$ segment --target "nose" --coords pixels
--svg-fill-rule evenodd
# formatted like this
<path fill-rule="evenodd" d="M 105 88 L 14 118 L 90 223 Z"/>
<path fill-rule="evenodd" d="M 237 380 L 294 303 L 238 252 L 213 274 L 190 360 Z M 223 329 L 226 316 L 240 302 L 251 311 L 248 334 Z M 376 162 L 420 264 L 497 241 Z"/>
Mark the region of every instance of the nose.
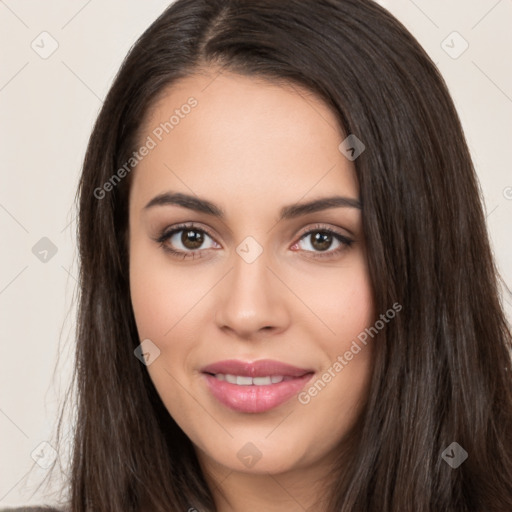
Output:
<path fill-rule="evenodd" d="M 280 333 L 288 327 L 290 318 L 287 299 L 288 292 L 282 283 L 275 275 L 275 271 L 269 269 L 269 259 L 264 251 L 255 261 L 249 263 L 237 254 L 234 255 L 234 261 L 232 269 L 219 286 L 215 319 L 219 328 L 230 333 L 234 336 L 241 339 L 254 339 L 272 333 Z"/>

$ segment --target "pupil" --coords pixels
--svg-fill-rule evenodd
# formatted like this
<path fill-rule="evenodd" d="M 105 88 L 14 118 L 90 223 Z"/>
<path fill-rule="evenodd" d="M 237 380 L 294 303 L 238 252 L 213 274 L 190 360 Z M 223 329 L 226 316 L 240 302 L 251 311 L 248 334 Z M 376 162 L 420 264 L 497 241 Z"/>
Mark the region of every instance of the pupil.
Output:
<path fill-rule="evenodd" d="M 183 245 L 189 249 L 197 249 L 202 245 L 203 241 L 203 234 L 196 231 L 190 230 L 188 231 L 183 231 L 182 237 L 182 241 Z"/>
<path fill-rule="evenodd" d="M 318 232 L 314 234 L 313 242 L 313 246 L 317 249 L 321 251 L 327 250 L 330 246 L 332 241 L 332 235 L 326 233 Z M 317 242 L 319 242 L 319 245 L 316 245 Z"/>

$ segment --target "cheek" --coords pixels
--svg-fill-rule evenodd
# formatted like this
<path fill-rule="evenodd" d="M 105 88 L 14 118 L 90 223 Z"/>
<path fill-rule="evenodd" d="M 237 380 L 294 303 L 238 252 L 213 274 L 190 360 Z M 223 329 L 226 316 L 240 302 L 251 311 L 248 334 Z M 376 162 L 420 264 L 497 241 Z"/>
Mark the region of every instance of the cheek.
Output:
<path fill-rule="evenodd" d="M 304 298 L 311 311 L 315 313 L 315 318 L 311 317 L 311 329 L 316 329 L 317 333 L 314 339 L 320 340 L 326 352 L 336 354 L 349 342 L 367 327 L 373 323 L 375 313 L 373 304 L 372 289 L 368 271 L 361 254 L 357 254 L 344 267 L 338 269 L 334 273 L 331 268 L 328 272 L 318 272 L 306 278 L 296 281 L 297 294 Z"/>
<path fill-rule="evenodd" d="M 366 398 L 371 375 L 372 349 L 372 338 L 365 335 L 365 330 L 374 325 L 375 317 L 371 283 L 363 258 L 360 259 L 338 273 L 336 278 L 316 280 L 318 293 L 309 292 L 308 298 L 312 310 L 317 312 L 323 323 L 317 321 L 310 326 L 310 336 L 324 355 L 322 368 L 299 396 L 299 401 L 304 408 L 304 422 L 314 429 L 316 420 L 322 420 L 322 431 L 332 433 L 321 441 L 329 444 L 335 437 L 341 437 L 350 427 L 356 419 Z M 366 338 L 365 343 L 359 340 Z"/>
<path fill-rule="evenodd" d="M 204 292 L 201 287 L 191 284 L 190 275 L 171 266 L 162 250 L 157 250 L 145 241 L 138 241 L 130 247 L 130 294 L 139 336 L 162 341 L 170 337 L 169 334 L 177 323 L 183 318 Z"/>
<path fill-rule="evenodd" d="M 340 335 L 343 340 L 350 340 L 356 336 L 373 322 L 375 313 L 374 311 L 371 284 L 366 269 L 361 268 L 359 272 L 354 272 L 351 276 L 347 276 L 336 290 L 331 290 L 332 298 L 327 302 L 332 305 L 332 309 L 328 310 L 328 313 L 332 319 L 333 330 Z"/>
<path fill-rule="evenodd" d="M 198 326 L 204 325 L 205 316 L 202 299 L 214 285 L 215 277 L 209 269 L 197 270 L 192 273 L 169 263 L 167 254 L 142 240 L 138 240 L 131 246 L 130 261 L 130 289 L 132 305 L 140 341 L 149 339 L 158 347 L 159 355 L 147 368 L 150 377 L 173 417 L 187 416 L 191 404 L 189 396 L 180 385 L 194 372 L 194 362 L 198 349 Z"/>
<path fill-rule="evenodd" d="M 165 261 L 165 256 L 143 241 L 138 241 L 130 247 L 130 291 L 135 320 L 140 340 L 149 339 L 160 349 L 159 355 L 147 368 L 150 377 L 172 416 L 176 419 L 199 413 L 193 407 L 188 395 L 183 390 L 179 383 L 184 381 L 183 377 L 187 372 L 194 332 L 187 328 L 194 312 L 193 305 L 197 303 L 204 291 L 191 284 L 185 273 L 174 269 Z M 196 327 L 198 322 L 192 322 Z"/>

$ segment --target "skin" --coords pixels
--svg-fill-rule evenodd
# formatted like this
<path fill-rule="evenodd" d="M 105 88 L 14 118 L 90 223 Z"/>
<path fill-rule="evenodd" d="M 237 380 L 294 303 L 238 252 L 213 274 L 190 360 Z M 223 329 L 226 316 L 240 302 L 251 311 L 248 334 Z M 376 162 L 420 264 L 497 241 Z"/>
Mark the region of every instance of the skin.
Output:
<path fill-rule="evenodd" d="M 336 195 L 359 199 L 359 190 L 354 165 L 337 148 L 345 136 L 339 129 L 334 115 L 320 99 L 297 86 L 281 85 L 237 75 L 212 72 L 191 76 L 172 85 L 148 113 L 141 131 L 140 143 L 192 95 L 199 103 L 133 170 L 129 211 L 129 242 L 131 297 L 140 339 L 151 339 L 161 354 L 146 368 L 169 413 L 192 441 L 220 512 L 283 511 L 323 510 L 320 503 L 325 496 L 322 486 L 330 472 L 335 448 L 357 419 L 368 393 L 372 350 L 370 342 L 305 406 L 295 397 L 267 413 L 239 413 L 218 402 L 207 389 L 201 367 L 225 359 L 273 359 L 316 371 L 306 390 L 347 350 L 360 332 L 373 324 L 375 318 L 359 208 L 335 207 L 287 220 L 277 221 L 281 207 Z M 225 211 L 225 220 L 175 205 L 144 207 L 153 197 L 172 190 L 210 200 Z M 199 249 L 184 245 L 181 231 L 164 243 L 178 250 L 200 253 L 201 257 L 183 259 L 167 253 L 155 239 L 167 229 L 186 221 L 209 231 Z M 323 252 L 313 235 L 301 236 L 318 224 L 332 229 L 354 241 L 347 247 L 334 237 Z M 235 250 L 248 235 L 254 238 L 264 251 L 249 264 Z M 261 453 L 261 457 L 250 469 L 236 455 L 249 442 Z"/>

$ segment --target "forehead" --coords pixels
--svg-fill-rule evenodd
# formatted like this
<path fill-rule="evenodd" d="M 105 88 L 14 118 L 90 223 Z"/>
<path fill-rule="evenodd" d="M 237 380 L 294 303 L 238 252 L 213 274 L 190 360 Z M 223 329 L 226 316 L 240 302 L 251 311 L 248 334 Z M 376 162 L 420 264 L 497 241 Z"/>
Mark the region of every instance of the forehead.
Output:
<path fill-rule="evenodd" d="M 143 200 L 169 189 L 206 196 L 223 196 L 229 191 L 233 198 L 240 200 L 263 199 L 272 195 L 296 202 L 310 190 L 312 195 L 337 190 L 347 196 L 358 197 L 358 187 L 353 164 L 342 155 L 337 147 L 345 137 L 334 114 L 324 102 L 312 93 L 294 84 L 277 84 L 261 79 L 224 72 L 194 75 L 180 80 L 166 90 L 148 112 L 140 131 L 139 141 L 141 145 L 150 139 L 153 147 L 137 165 L 133 175 L 132 194 L 134 200 Z"/>

